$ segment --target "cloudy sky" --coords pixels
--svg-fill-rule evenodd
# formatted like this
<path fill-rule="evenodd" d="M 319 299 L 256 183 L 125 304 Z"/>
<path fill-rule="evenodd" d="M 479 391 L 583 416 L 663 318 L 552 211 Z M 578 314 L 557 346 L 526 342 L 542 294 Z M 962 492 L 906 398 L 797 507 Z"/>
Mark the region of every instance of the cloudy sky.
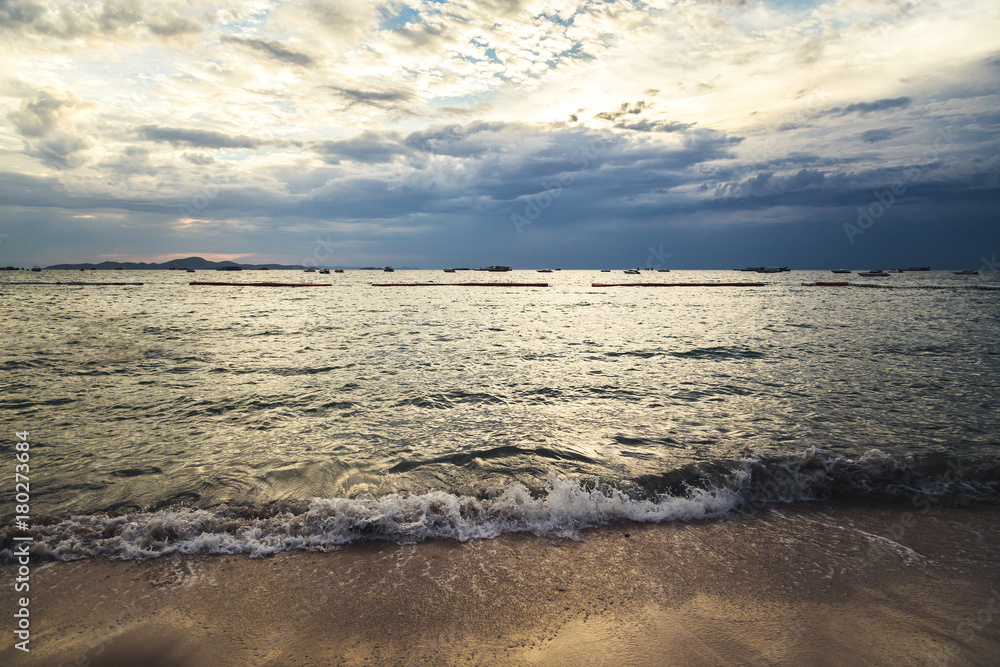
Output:
<path fill-rule="evenodd" d="M 976 268 L 1000 254 L 1000 8 L 995 0 L 688 1 L 492 0 L 357 0 L 249 1 L 226 5 L 200 0 L 0 0 L 0 265 L 115 260 L 161 261 L 180 256 L 329 265 L 468 266 L 728 268 L 760 264 L 812 268 L 930 265 L 942 268 Z"/>

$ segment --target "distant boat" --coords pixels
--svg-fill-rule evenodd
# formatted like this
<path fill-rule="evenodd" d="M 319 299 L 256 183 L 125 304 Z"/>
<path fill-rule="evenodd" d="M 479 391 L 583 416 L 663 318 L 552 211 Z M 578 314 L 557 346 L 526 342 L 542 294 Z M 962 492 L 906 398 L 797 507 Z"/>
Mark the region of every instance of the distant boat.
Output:
<path fill-rule="evenodd" d="M 930 266 L 925 266 L 927 267 L 910 267 L 905 271 L 930 271 Z"/>
<path fill-rule="evenodd" d="M 444 272 L 449 273 L 455 273 L 456 271 L 456 269 L 452 268 L 450 269 L 444 269 Z"/>
<path fill-rule="evenodd" d="M 603 269 L 599 271 L 602 272 L 611 272 L 611 270 L 609 269 Z"/>
<path fill-rule="evenodd" d="M 852 273 L 852 271 L 848 269 L 840 269 L 836 270 L 832 270 L 831 272 L 835 274 L 848 274 Z"/>
<path fill-rule="evenodd" d="M 385 266 L 383 269 L 384 272 L 394 272 L 394 271 L 393 267 L 389 266 Z"/>
<path fill-rule="evenodd" d="M 308 268 L 303 271 L 305 272 L 316 272 L 316 269 L 314 268 Z"/>
<path fill-rule="evenodd" d="M 321 269 L 317 272 L 320 274 L 328 275 L 330 274 L 330 270 L 328 269 Z"/>
<path fill-rule="evenodd" d="M 185 272 L 191 273 L 195 273 L 196 271 L 196 270 L 189 268 L 185 270 L 187 271 Z"/>
<path fill-rule="evenodd" d="M 217 267 L 216 270 L 219 271 L 242 271 L 242 267 L 238 266 L 226 266 L 224 267 Z"/>
<path fill-rule="evenodd" d="M 976 270 L 969 269 L 965 270 L 953 272 L 954 275 L 979 275 L 979 272 Z"/>
<path fill-rule="evenodd" d="M 624 271 L 625 274 L 634 275 L 639 275 L 640 273 L 639 269 L 629 269 Z"/>
<path fill-rule="evenodd" d="M 170 266 L 169 265 L 168 270 L 176 270 L 176 267 L 172 266 Z"/>
<path fill-rule="evenodd" d="M 495 272 L 507 272 L 512 270 L 510 266 L 496 265 L 491 265 L 485 268 L 486 271 Z"/>
<path fill-rule="evenodd" d="M 40 266 L 36 265 L 31 268 L 32 273 L 33 272 L 41 272 L 42 270 Z"/>
<path fill-rule="evenodd" d="M 897 268 L 895 269 L 890 269 L 886 271 L 889 273 L 903 273 L 903 271 L 901 268 Z"/>
<path fill-rule="evenodd" d="M 670 270 L 668 269 L 657 269 L 658 272 L 670 272 Z"/>
<path fill-rule="evenodd" d="M 879 270 L 873 270 L 871 271 L 863 272 L 859 272 L 858 275 L 862 277 L 889 277 L 889 274 L 883 271 Z"/>
<path fill-rule="evenodd" d="M 552 269 L 540 269 L 536 271 L 542 273 L 551 273 L 553 272 Z"/>
<path fill-rule="evenodd" d="M 342 269 L 335 269 L 334 272 L 337 273 L 344 273 L 344 270 Z"/>

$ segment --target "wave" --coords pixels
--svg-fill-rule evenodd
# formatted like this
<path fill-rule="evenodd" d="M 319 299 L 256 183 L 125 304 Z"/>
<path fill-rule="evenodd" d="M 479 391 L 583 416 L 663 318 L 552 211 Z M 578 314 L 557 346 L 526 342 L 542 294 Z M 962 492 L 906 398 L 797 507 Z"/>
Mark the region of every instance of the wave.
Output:
<path fill-rule="evenodd" d="M 534 490 L 520 482 L 472 496 L 437 490 L 419 494 L 390 494 L 379 498 L 371 497 L 314 499 L 307 503 L 276 503 L 262 507 L 222 506 L 211 508 L 171 507 L 145 512 L 100 514 L 62 518 L 39 518 L 29 531 L 19 531 L 10 523 L 0 530 L 0 560 L 11 561 L 14 535 L 32 535 L 32 555 L 42 559 L 71 560 L 100 556 L 121 559 L 149 558 L 173 554 L 245 554 L 257 558 L 288 550 L 332 550 L 357 541 L 378 539 L 410 544 L 430 539 L 479 540 L 513 532 L 574 537 L 581 530 L 620 521 L 660 523 L 715 518 L 734 511 L 758 509 L 771 504 L 849 498 L 908 499 L 915 508 L 936 503 L 959 504 L 997 501 L 1000 494 L 1000 466 L 992 462 L 966 462 L 944 455 L 897 458 L 874 449 L 854 461 L 812 447 L 797 455 L 783 455 L 746 451 L 737 458 L 693 464 L 657 475 L 648 475 L 615 484 L 591 478 L 570 479 L 551 473 Z"/>

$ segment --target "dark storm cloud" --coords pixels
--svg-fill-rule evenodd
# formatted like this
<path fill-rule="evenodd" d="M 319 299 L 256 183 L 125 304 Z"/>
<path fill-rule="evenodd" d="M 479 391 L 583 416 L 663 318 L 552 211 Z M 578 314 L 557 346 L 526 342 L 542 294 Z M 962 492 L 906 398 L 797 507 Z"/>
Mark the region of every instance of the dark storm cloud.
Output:
<path fill-rule="evenodd" d="M 258 148 L 263 142 L 252 137 L 228 135 L 223 133 L 209 130 L 163 127 L 151 125 L 146 125 L 137 129 L 139 137 L 148 141 L 163 142 L 176 146 L 185 146 L 217 149 L 232 148 Z"/>
<path fill-rule="evenodd" d="M 613 111 L 596 113 L 594 117 L 599 119 L 613 122 L 629 115 L 638 115 L 648 108 L 647 103 L 641 100 L 633 104 L 626 102 L 622 103 L 619 108 Z"/>
<path fill-rule="evenodd" d="M 658 121 L 653 121 L 649 119 L 643 119 L 632 122 L 620 122 L 615 124 L 614 128 L 643 132 L 677 132 L 686 130 L 693 127 L 694 123 L 689 123 Z"/>
<path fill-rule="evenodd" d="M 404 90 L 367 90 L 338 86 L 327 86 L 326 88 L 332 91 L 340 98 L 345 101 L 348 108 L 358 104 L 373 107 L 387 109 L 399 109 L 416 98 L 413 94 Z"/>
<path fill-rule="evenodd" d="M 281 42 L 254 38 L 246 38 L 223 35 L 220 40 L 225 43 L 231 43 L 243 46 L 285 63 L 302 66 L 308 66 L 314 63 L 313 58 L 303 53 L 291 50 L 284 46 Z"/>
<path fill-rule="evenodd" d="M 318 142 L 312 144 L 311 148 L 322 157 L 324 161 L 330 164 L 338 164 L 342 161 L 353 161 L 368 164 L 389 162 L 407 151 L 401 143 L 399 134 L 394 133 L 365 132 L 349 139 Z"/>
<path fill-rule="evenodd" d="M 869 102 L 864 102 L 852 103 L 842 107 L 835 107 L 819 113 L 821 115 L 845 115 L 851 113 L 856 113 L 865 114 L 909 107 L 912 102 L 912 98 L 903 96 L 895 98 L 886 98 Z"/>
<path fill-rule="evenodd" d="M 867 130 L 861 134 L 861 138 L 864 143 L 876 143 L 890 139 L 894 136 L 894 132 L 889 129 L 875 129 L 871 130 Z"/>

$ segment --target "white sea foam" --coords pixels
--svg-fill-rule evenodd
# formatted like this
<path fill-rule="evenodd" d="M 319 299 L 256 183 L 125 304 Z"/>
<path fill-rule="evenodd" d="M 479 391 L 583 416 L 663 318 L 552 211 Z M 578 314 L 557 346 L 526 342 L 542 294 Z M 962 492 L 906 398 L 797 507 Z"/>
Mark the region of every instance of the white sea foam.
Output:
<path fill-rule="evenodd" d="M 680 471 L 681 490 L 640 494 L 549 473 L 545 490 L 534 493 L 521 483 L 513 483 L 481 499 L 438 490 L 420 494 L 314 499 L 300 512 L 222 506 L 210 509 L 176 507 L 119 516 L 98 515 L 74 516 L 52 524 L 33 527 L 34 553 L 41 557 L 68 560 L 98 556 L 127 559 L 176 554 L 248 554 L 254 558 L 291 550 L 331 550 L 359 540 L 379 539 L 409 544 L 435 538 L 461 540 L 492 538 L 504 533 L 518 532 L 575 537 L 584 529 L 619 521 L 652 522 L 687 521 L 717 517 L 742 507 L 806 501 L 838 495 L 866 496 L 871 494 L 943 497 L 953 493 L 969 497 L 995 496 L 999 485 L 994 467 L 978 477 L 953 464 L 946 473 L 932 472 L 911 458 L 896 458 L 874 449 L 853 461 L 812 447 L 797 455 L 776 455 L 753 451 L 727 461 L 692 465 Z"/>

